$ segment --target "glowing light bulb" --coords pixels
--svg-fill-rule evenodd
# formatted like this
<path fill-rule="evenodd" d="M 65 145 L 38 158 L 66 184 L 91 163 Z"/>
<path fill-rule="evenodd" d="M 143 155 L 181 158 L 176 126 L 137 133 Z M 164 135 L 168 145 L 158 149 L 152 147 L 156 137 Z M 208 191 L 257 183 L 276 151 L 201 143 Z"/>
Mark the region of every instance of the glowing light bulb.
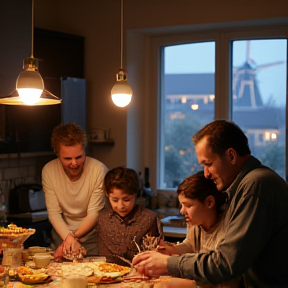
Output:
<path fill-rule="evenodd" d="M 38 102 L 43 91 L 44 90 L 39 89 L 29 88 L 21 88 L 17 90 L 19 94 L 19 98 L 20 96 L 21 101 L 27 105 L 33 105 L 37 103 Z"/>
<path fill-rule="evenodd" d="M 115 105 L 119 107 L 124 107 L 128 105 L 131 101 L 132 97 L 132 94 L 114 94 L 110 97 L 112 97 L 112 100 Z"/>

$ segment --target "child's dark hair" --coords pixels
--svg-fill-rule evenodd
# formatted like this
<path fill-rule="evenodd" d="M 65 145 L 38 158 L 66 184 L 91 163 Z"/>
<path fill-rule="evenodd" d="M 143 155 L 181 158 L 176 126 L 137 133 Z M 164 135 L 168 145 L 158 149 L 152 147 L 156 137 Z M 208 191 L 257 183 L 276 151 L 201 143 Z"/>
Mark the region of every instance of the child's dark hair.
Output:
<path fill-rule="evenodd" d="M 115 188 L 123 190 L 128 194 L 133 195 L 138 193 L 139 189 L 139 179 L 137 174 L 135 170 L 129 168 L 121 167 L 117 167 L 108 171 L 104 179 L 104 188 L 107 195 L 114 191 L 112 190 Z"/>
<path fill-rule="evenodd" d="M 220 207 L 225 203 L 227 198 L 227 194 L 223 192 L 217 190 L 215 183 L 210 179 L 205 178 L 203 170 L 186 178 L 179 186 L 177 190 L 177 195 L 182 194 L 187 198 L 192 199 L 196 199 L 203 203 L 206 198 L 206 197 L 212 195 L 215 199 L 217 211 L 220 212 Z"/>

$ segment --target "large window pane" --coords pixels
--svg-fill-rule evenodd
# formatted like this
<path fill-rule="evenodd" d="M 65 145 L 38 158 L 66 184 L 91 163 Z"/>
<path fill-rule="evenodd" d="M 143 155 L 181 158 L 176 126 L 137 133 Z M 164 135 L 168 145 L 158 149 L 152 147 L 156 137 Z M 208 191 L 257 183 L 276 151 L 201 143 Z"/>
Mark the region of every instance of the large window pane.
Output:
<path fill-rule="evenodd" d="M 203 42 L 201 43 L 196 43 L 168 46 L 163 49 L 164 55 L 164 62 L 162 74 L 161 85 L 162 89 L 161 93 L 162 105 L 161 128 L 162 136 L 160 142 L 160 189 L 177 187 L 185 178 L 201 168 L 198 164 L 197 159 L 192 144 L 191 138 L 194 133 L 206 124 L 214 119 L 215 78 L 215 42 Z"/>
<path fill-rule="evenodd" d="M 249 139 L 249 144 L 253 154 L 264 164 L 268 166 L 277 172 L 285 179 L 285 145 L 286 141 L 285 137 L 286 129 L 286 67 L 287 43 L 286 39 L 272 39 L 266 40 L 232 41 L 232 64 L 233 68 L 232 87 L 233 106 L 232 120 L 236 122 L 243 130 Z"/>

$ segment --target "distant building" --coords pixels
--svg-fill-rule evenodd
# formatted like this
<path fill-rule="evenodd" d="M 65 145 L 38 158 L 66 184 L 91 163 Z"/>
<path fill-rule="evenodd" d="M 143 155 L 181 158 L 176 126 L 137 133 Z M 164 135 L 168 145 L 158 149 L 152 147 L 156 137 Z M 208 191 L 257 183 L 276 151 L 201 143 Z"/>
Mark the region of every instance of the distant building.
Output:
<path fill-rule="evenodd" d="M 232 88 L 233 98 L 233 121 L 239 125 L 245 132 L 248 138 L 251 149 L 265 147 L 267 143 L 280 143 L 284 145 L 285 141 L 284 136 L 285 134 L 282 127 L 285 122 L 285 111 L 278 108 L 264 105 L 260 94 L 255 76 L 255 69 L 247 61 L 245 64 L 234 71 Z M 214 119 L 215 80 L 214 73 L 204 73 L 202 74 L 166 74 L 164 78 L 164 93 L 166 96 L 165 108 L 166 112 L 170 111 L 170 118 L 180 118 L 184 119 L 186 114 L 191 112 L 191 108 L 197 116 L 207 118 L 207 114 L 211 121 Z"/>

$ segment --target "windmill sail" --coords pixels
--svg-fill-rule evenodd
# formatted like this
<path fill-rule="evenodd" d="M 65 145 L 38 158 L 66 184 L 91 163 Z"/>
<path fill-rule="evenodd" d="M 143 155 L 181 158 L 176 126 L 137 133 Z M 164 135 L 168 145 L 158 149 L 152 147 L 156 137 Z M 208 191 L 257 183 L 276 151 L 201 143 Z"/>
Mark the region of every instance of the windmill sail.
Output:
<path fill-rule="evenodd" d="M 257 65 L 255 61 L 250 58 L 250 41 L 247 41 L 246 52 L 246 60 L 243 65 L 239 67 L 234 69 L 233 74 L 233 97 L 234 105 L 238 107 L 250 107 L 255 108 L 264 106 L 262 98 L 258 87 L 257 78 L 257 74 L 260 70 L 284 63 L 283 61 L 276 62 L 267 64 Z"/>

